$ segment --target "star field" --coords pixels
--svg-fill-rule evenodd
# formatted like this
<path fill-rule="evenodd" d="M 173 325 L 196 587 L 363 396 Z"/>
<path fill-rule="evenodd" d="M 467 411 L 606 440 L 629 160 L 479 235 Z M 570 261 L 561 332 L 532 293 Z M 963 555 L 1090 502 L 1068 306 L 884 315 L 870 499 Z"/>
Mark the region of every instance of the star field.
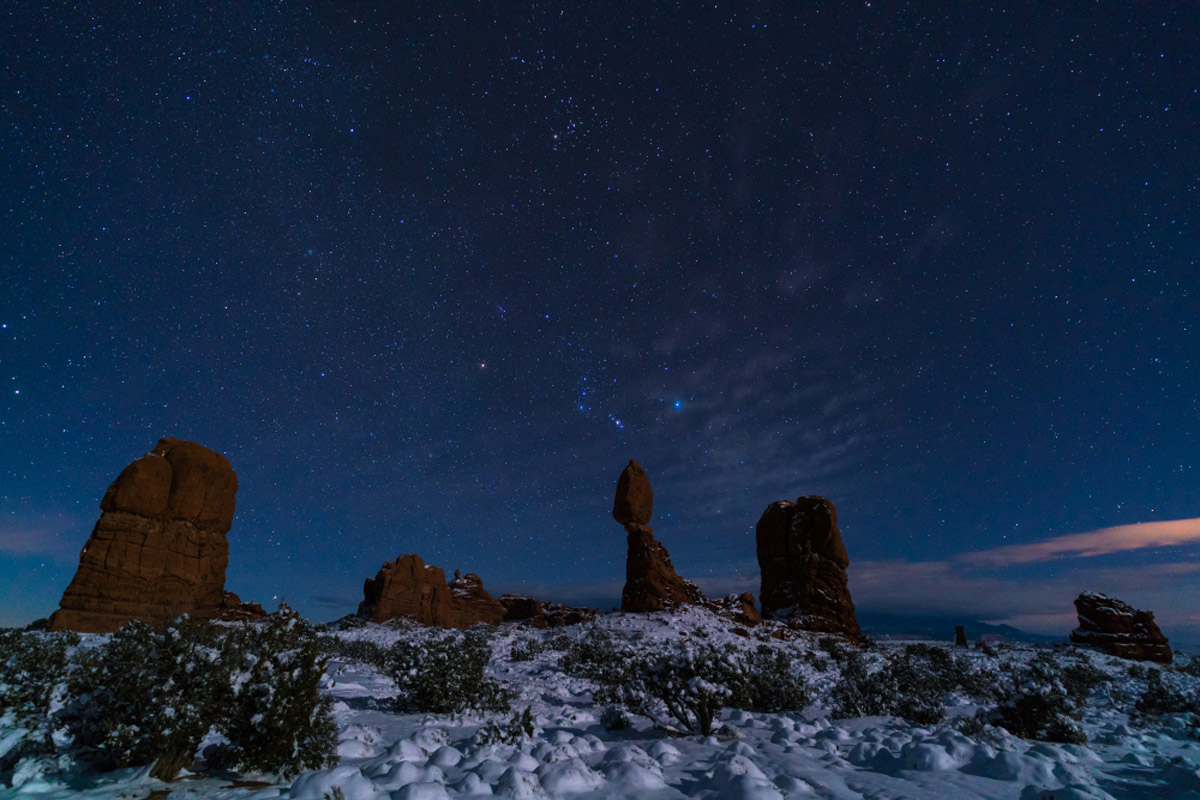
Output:
<path fill-rule="evenodd" d="M 835 501 L 852 562 L 849 587 L 862 610 L 965 614 L 1057 630 L 1076 593 L 1093 588 L 1154 609 L 1168 634 L 1196 624 L 1195 543 L 993 567 L 957 566 L 940 594 L 905 577 L 963 555 L 1114 526 L 1200 516 L 1200 229 L 1200 62 L 1193 40 L 1200 12 L 1184 3 L 995 8 L 876 3 L 535 5 L 341 3 L 325 8 L 260 1 L 217 8 L 16 4 L 0 12 L 0 383 L 0 624 L 23 624 L 56 608 L 110 480 L 164 435 L 194 440 L 226 454 L 240 477 L 226 587 L 270 607 L 281 596 L 308 617 L 328 620 L 354 609 L 363 579 L 401 552 L 481 575 L 488 589 L 615 606 L 624 574 L 624 535 L 608 514 L 617 475 L 631 456 L 645 465 L 656 491 L 655 527 L 680 572 L 712 593 L 758 589 L 752 526 L 769 501 L 821 493 Z"/>

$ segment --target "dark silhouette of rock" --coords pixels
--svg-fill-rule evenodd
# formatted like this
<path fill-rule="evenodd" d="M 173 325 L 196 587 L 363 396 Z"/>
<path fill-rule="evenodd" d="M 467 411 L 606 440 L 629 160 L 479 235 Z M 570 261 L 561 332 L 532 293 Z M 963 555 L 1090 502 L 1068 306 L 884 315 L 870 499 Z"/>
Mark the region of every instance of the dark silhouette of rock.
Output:
<path fill-rule="evenodd" d="M 958 647 L 968 647 L 968 643 L 964 626 L 956 626 L 955 631 L 955 645 Z"/>
<path fill-rule="evenodd" d="M 1137 610 L 1120 600 L 1097 592 L 1084 592 L 1074 601 L 1080 625 L 1069 635 L 1072 642 L 1093 646 L 1112 655 L 1133 660 L 1171 663 L 1173 656 L 1167 640 L 1154 621 L 1154 612 Z"/>
<path fill-rule="evenodd" d="M 448 583 L 442 569 L 427 564 L 416 554 L 408 554 L 383 564 L 375 577 L 364 581 L 364 599 L 359 607 L 358 615 L 375 622 L 406 616 L 423 625 L 453 628 L 466 628 L 479 622 L 495 624 L 503 620 L 506 613 L 504 606 L 483 589 L 482 582 L 477 575 L 470 573 L 464 576 L 456 571 L 454 579 Z"/>
<path fill-rule="evenodd" d="M 762 618 L 755 604 L 754 596 L 748 592 L 738 594 L 729 594 L 719 600 L 710 601 L 710 605 L 714 610 L 738 623 L 750 627 L 756 626 L 762 622 Z"/>
<path fill-rule="evenodd" d="M 654 538 L 652 529 L 647 524 L 652 516 L 653 492 L 645 472 L 636 461 L 631 460 L 619 478 L 613 508 L 613 517 L 622 524 L 627 533 L 626 581 L 622 593 L 621 610 L 629 612 L 650 612 L 673 608 L 681 605 L 705 603 L 705 598 L 697 587 L 677 574 L 665 547 Z"/>
<path fill-rule="evenodd" d="M 615 520 L 622 525 L 634 523 L 646 525 L 651 521 L 653 504 L 653 492 L 646 474 L 641 466 L 635 460 L 631 460 L 619 477 L 612 514 Z"/>
<path fill-rule="evenodd" d="M 836 510 L 832 502 L 822 496 L 799 497 L 796 502 L 778 501 L 768 506 L 756 526 L 756 549 L 761 572 L 761 599 L 763 617 L 783 620 L 803 630 L 843 634 L 855 639 L 862 637 L 847 584 L 846 569 L 849 559 L 838 529 Z"/>
<path fill-rule="evenodd" d="M 552 602 L 544 602 L 530 596 L 509 594 L 504 594 L 498 599 L 507 611 L 503 620 L 525 622 L 537 628 L 550 628 L 578 624 L 595 618 L 600 613 L 594 609 L 574 607 Z"/>
<path fill-rule="evenodd" d="M 243 601 L 234 593 L 226 591 L 221 604 L 213 618 L 224 621 L 235 622 L 251 621 L 265 618 L 267 614 L 261 605 L 255 602 Z"/>
<path fill-rule="evenodd" d="M 79 567 L 50 622 L 50 629 L 86 632 L 112 632 L 134 618 L 161 627 L 183 614 L 200 619 L 212 619 L 239 607 L 237 613 L 251 614 L 254 610 L 228 601 L 223 587 L 228 559 L 227 533 L 232 525 L 238 478 L 226 457 L 198 444 L 164 437 L 151 452 L 127 466 L 110 486 L 101 501 L 102 514 L 81 553 Z"/>

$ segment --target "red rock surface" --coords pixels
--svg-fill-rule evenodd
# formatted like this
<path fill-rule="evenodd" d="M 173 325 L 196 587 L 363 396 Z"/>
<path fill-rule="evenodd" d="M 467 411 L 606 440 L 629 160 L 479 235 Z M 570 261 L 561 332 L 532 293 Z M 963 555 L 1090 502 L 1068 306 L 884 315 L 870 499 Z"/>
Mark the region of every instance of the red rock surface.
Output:
<path fill-rule="evenodd" d="M 652 528 L 630 522 L 625 527 L 627 534 L 626 582 L 622 592 L 621 610 L 629 612 L 653 612 L 689 604 L 703 604 L 706 600 L 697 586 L 678 575 L 673 566 L 666 548 L 654 538 Z"/>
<path fill-rule="evenodd" d="M 1135 609 L 1118 599 L 1097 592 L 1084 592 L 1074 601 L 1080 625 L 1069 635 L 1072 642 L 1094 646 L 1110 654 L 1127 659 L 1171 663 L 1173 655 L 1166 638 L 1155 623 L 1153 612 Z"/>
<path fill-rule="evenodd" d="M 686 604 L 706 603 L 703 595 L 695 585 L 679 576 L 673 566 L 666 548 L 653 537 L 653 529 L 647 525 L 652 516 L 653 492 L 647 475 L 635 460 L 631 460 L 618 478 L 612 514 L 615 520 L 622 524 L 627 533 L 626 581 L 622 593 L 621 610 L 631 612 L 649 612 L 667 609 Z"/>
<path fill-rule="evenodd" d="M 738 623 L 750 627 L 757 626 L 762 622 L 762 618 L 755 604 L 754 596 L 750 593 L 746 592 L 739 594 L 730 594 L 718 600 L 709 601 L 714 610 Z"/>
<path fill-rule="evenodd" d="M 856 639 L 861 636 L 847 582 L 846 569 L 849 559 L 838 529 L 836 509 L 831 501 L 819 496 L 799 497 L 796 502 L 778 501 L 769 505 L 756 525 L 756 549 L 761 572 L 760 599 L 764 618 L 785 619 L 792 625 L 804 630 L 844 634 Z"/>
<path fill-rule="evenodd" d="M 102 514 L 81 553 L 79 567 L 48 627 L 52 630 L 73 630 L 83 632 L 112 632 L 134 618 L 161 627 L 185 612 L 193 618 L 210 619 L 226 613 L 253 614 L 237 597 L 231 606 L 223 588 L 229 548 L 225 534 L 229 531 L 234 513 L 237 478 L 227 458 L 196 443 L 165 438 L 160 440 L 152 452 L 128 465 L 108 489 L 101 502 Z"/>
<path fill-rule="evenodd" d="M 612 514 L 615 520 L 622 525 L 634 523 L 645 525 L 651 521 L 653 504 L 653 492 L 647 476 L 642 467 L 635 460 L 631 460 L 619 477 Z"/>
<path fill-rule="evenodd" d="M 461 577 L 458 572 L 449 584 L 442 569 L 426 564 L 417 554 L 405 554 L 393 561 L 384 563 L 374 578 L 368 578 L 364 583 L 364 599 L 358 609 L 359 616 L 378 622 L 401 617 L 410 618 L 423 625 L 453 628 L 466 628 L 479 622 L 497 624 L 505 618 L 506 608 L 484 590 L 480 577 L 471 573 Z"/>
<path fill-rule="evenodd" d="M 498 599 L 507 611 L 503 620 L 526 622 L 536 628 L 550 628 L 583 623 L 595 617 L 600 613 L 594 609 L 575 607 L 549 602 L 544 602 L 530 596 L 505 594 Z"/>

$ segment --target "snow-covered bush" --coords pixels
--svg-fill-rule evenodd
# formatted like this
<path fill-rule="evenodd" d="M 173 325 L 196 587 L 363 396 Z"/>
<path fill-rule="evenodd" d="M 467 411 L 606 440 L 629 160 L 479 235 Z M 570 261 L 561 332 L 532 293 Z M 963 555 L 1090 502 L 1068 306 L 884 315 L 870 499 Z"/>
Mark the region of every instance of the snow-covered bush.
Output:
<path fill-rule="evenodd" d="M 1088 682 L 1083 678 L 1070 682 L 1065 678 L 1063 670 L 1050 652 L 1042 651 L 1027 664 L 1014 669 L 1007 684 L 1000 682 L 1001 701 L 989 715 L 990 722 L 1021 738 L 1055 742 L 1081 744 L 1086 742 L 1086 737 L 1082 730 L 1073 720 L 1086 696 L 1086 690 L 1081 698 L 1079 693 Z"/>
<path fill-rule="evenodd" d="M 0 629 L 0 719 L 9 715 L 24 732 L 19 741 L 0 757 L 0 770 L 8 768 L 20 758 L 53 751 L 52 735 L 55 723 L 50 714 L 52 705 L 61 698 L 64 691 L 68 648 L 78 643 L 78 634 L 57 634 L 29 633 Z"/>
<path fill-rule="evenodd" d="M 1195 714 L 1200 714 L 1200 701 L 1194 689 L 1190 690 L 1186 689 L 1173 680 L 1164 680 L 1163 671 L 1157 668 L 1151 668 L 1146 671 L 1146 689 L 1137 699 L 1135 707 L 1137 714 L 1143 717 L 1159 716 L 1164 714 L 1189 712 Z"/>
<path fill-rule="evenodd" d="M 325 663 L 312 628 L 301 621 L 272 617 L 266 622 L 228 630 L 183 619 L 161 633 L 140 622 L 130 622 L 101 646 L 81 651 L 69 667 L 68 700 L 60 715 L 77 756 L 101 771 L 153 763 L 153 776 L 171 780 L 181 768 L 192 766 L 199 744 L 211 730 L 226 741 L 205 756 L 207 765 L 287 775 L 329 765 L 336 747 L 336 730 L 331 719 L 330 702 L 318 689 Z"/>
<path fill-rule="evenodd" d="M 532 637 L 515 641 L 512 645 L 510 651 L 510 660 L 516 662 L 529 661 L 548 650 L 549 648 L 548 644 L 536 638 Z"/>
<path fill-rule="evenodd" d="M 527 707 L 524 711 L 518 714 L 514 713 L 504 724 L 494 720 L 479 730 L 473 740 L 476 745 L 483 746 L 491 744 L 498 744 L 519 745 L 530 740 L 538 730 L 533 720 L 531 708 Z"/>
<path fill-rule="evenodd" d="M 401 710 L 441 713 L 455 713 L 465 711 L 508 711 L 510 694 L 496 681 L 484 673 L 492 654 L 492 648 L 486 633 L 478 630 L 465 632 L 455 631 L 416 636 L 398 641 L 390 651 L 390 672 L 398 688 L 397 707 Z"/>
<path fill-rule="evenodd" d="M 711 645 L 686 643 L 660 650 L 619 647 L 598 627 L 580 639 L 563 659 L 564 669 L 597 682 L 593 696 L 597 703 L 618 706 L 653 720 L 661 728 L 676 733 L 712 734 L 715 716 L 725 707 L 775 711 L 801 709 L 809 702 L 803 679 L 791 670 L 789 659 L 782 652 L 763 645 L 753 652 L 736 651 L 724 652 Z"/>
<path fill-rule="evenodd" d="M 363 640 L 349 640 L 334 636 L 323 636 L 319 639 L 322 652 L 337 660 L 352 663 L 369 665 L 381 670 L 387 670 L 391 658 L 389 650 L 374 642 Z"/>
<path fill-rule="evenodd" d="M 212 725 L 224 721 L 232 694 L 228 677 L 218 659 L 219 637 L 202 625 L 183 620 L 162 634 L 139 622 L 129 622 L 102 646 L 81 652 L 73 665 L 69 676 L 70 701 L 62 714 L 79 756 L 100 770 L 155 763 L 154 775 L 170 780 L 180 768 L 189 765 L 200 741 Z"/>
<path fill-rule="evenodd" d="M 330 766 L 336 761 L 337 729 L 332 719 L 330 698 L 319 691 L 326 664 L 320 641 L 311 625 L 297 618 L 272 615 L 263 626 L 245 627 L 232 632 L 224 655 L 227 662 L 240 668 L 235 677 L 235 696 L 223 731 L 229 742 L 229 757 L 243 770 L 290 776 L 305 770 Z"/>

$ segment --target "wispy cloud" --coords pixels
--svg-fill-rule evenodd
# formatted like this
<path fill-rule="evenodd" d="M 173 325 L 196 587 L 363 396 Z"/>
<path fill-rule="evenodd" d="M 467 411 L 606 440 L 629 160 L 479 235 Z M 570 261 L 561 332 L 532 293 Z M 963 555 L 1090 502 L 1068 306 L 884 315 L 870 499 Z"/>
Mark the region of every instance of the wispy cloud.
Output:
<path fill-rule="evenodd" d="M 75 557 L 86 540 L 86 532 L 83 523 L 65 515 L 20 517 L 0 520 L 0 556 L 17 557 L 43 557 L 55 560 L 67 561 Z"/>
<path fill-rule="evenodd" d="M 959 555 L 955 560 L 972 566 L 985 567 L 999 567 L 1073 557 L 1090 557 L 1148 548 L 1176 546 L 1200 541 L 1200 517 L 1110 527 L 1083 533 L 1060 536 L 1036 543 L 1006 546 Z"/>

